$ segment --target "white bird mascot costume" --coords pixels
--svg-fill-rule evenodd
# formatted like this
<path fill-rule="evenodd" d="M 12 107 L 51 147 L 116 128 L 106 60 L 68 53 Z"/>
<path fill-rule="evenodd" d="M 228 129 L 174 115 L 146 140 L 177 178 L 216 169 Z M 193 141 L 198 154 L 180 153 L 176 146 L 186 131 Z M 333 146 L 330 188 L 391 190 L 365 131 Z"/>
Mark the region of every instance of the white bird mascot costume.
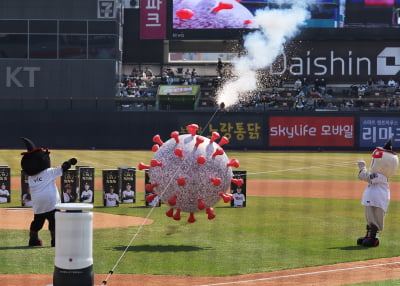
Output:
<path fill-rule="evenodd" d="M 378 232 L 383 230 L 384 226 L 384 220 L 390 201 L 390 190 L 388 182 L 388 178 L 396 173 L 398 167 L 399 161 L 397 154 L 392 149 L 392 139 L 390 138 L 383 147 L 377 147 L 373 152 L 369 172 L 366 168 L 366 163 L 362 160 L 358 162 L 359 171 L 358 176 L 360 180 L 368 182 L 368 185 L 364 191 L 361 204 L 365 206 L 365 216 L 367 223 L 367 232 L 365 236 L 357 239 L 357 244 L 367 247 L 375 247 L 379 245 L 379 240 L 377 237 Z"/>

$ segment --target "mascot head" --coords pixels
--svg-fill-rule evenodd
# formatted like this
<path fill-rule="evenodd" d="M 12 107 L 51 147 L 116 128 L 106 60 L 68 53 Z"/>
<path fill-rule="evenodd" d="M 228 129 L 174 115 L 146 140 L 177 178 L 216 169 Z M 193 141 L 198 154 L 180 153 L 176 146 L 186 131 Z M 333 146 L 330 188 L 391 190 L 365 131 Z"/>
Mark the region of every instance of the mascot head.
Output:
<path fill-rule="evenodd" d="M 370 167 L 370 171 L 374 173 L 378 173 L 382 174 L 388 178 L 393 175 L 396 171 L 398 167 L 399 161 L 396 152 L 392 151 L 392 139 L 390 138 L 383 147 L 378 147 L 373 151 L 372 156 L 372 161 Z"/>
<path fill-rule="evenodd" d="M 20 154 L 23 155 L 21 162 L 21 167 L 24 172 L 30 176 L 37 174 L 46 169 L 50 167 L 51 163 L 48 149 L 41 148 L 37 148 L 33 142 L 27 138 L 20 138 L 25 142 L 27 151 Z"/>

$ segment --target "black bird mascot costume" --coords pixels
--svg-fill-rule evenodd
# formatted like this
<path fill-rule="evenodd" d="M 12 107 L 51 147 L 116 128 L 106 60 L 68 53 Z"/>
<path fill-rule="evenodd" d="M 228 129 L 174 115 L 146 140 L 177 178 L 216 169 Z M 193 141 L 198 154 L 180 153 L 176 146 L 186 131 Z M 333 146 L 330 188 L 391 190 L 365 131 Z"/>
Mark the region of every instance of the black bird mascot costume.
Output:
<path fill-rule="evenodd" d="M 74 166 L 77 162 L 76 158 L 72 158 L 64 162 L 60 167 L 51 168 L 50 151 L 44 148 L 37 148 L 33 142 L 26 138 L 22 138 L 26 145 L 27 151 L 22 153 L 21 165 L 22 169 L 28 176 L 28 182 L 30 190 L 34 214 L 34 218 L 30 226 L 30 233 L 29 246 L 41 246 L 42 242 L 39 238 L 38 233 L 42 228 L 46 219 L 48 220 L 49 226 L 49 230 L 51 234 L 51 246 L 55 246 L 55 205 L 61 202 L 55 179 L 62 176 L 63 172 L 69 169 L 73 164 Z"/>

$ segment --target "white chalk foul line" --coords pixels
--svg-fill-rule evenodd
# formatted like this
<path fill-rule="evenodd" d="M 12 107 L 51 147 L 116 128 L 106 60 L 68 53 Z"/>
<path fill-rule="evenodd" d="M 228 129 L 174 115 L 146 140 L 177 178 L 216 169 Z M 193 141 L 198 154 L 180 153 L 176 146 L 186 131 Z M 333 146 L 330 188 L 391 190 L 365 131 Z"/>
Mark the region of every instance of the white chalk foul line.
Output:
<path fill-rule="evenodd" d="M 248 280 L 237 281 L 227 282 L 209 284 L 197 285 L 195 286 L 212 286 L 223 285 L 242 284 L 261 281 L 275 280 L 279 279 L 290 278 L 305 276 L 315 275 L 320 274 L 330 273 L 334 272 L 349 271 L 353 270 L 370 268 L 377 267 L 387 266 L 391 265 L 400 264 L 400 261 L 396 262 L 393 262 L 377 264 L 361 266 L 358 266 L 346 268 L 333 269 L 329 270 L 325 270 L 310 272 L 294 274 L 277 276 Z"/>

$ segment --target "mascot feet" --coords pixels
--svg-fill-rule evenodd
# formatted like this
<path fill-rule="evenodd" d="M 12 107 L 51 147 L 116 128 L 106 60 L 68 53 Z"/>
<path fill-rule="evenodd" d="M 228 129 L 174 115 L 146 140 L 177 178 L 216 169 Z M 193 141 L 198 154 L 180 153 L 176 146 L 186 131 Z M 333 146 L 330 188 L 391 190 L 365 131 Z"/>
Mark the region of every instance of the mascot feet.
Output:
<path fill-rule="evenodd" d="M 42 240 L 39 239 L 38 234 L 39 233 L 34 232 L 30 232 L 30 237 L 28 245 L 31 247 L 38 246 L 42 246 Z"/>
<path fill-rule="evenodd" d="M 362 246 L 367 247 L 375 247 L 379 246 L 379 240 L 378 238 L 374 238 L 369 237 L 365 238 L 362 242 Z"/>

